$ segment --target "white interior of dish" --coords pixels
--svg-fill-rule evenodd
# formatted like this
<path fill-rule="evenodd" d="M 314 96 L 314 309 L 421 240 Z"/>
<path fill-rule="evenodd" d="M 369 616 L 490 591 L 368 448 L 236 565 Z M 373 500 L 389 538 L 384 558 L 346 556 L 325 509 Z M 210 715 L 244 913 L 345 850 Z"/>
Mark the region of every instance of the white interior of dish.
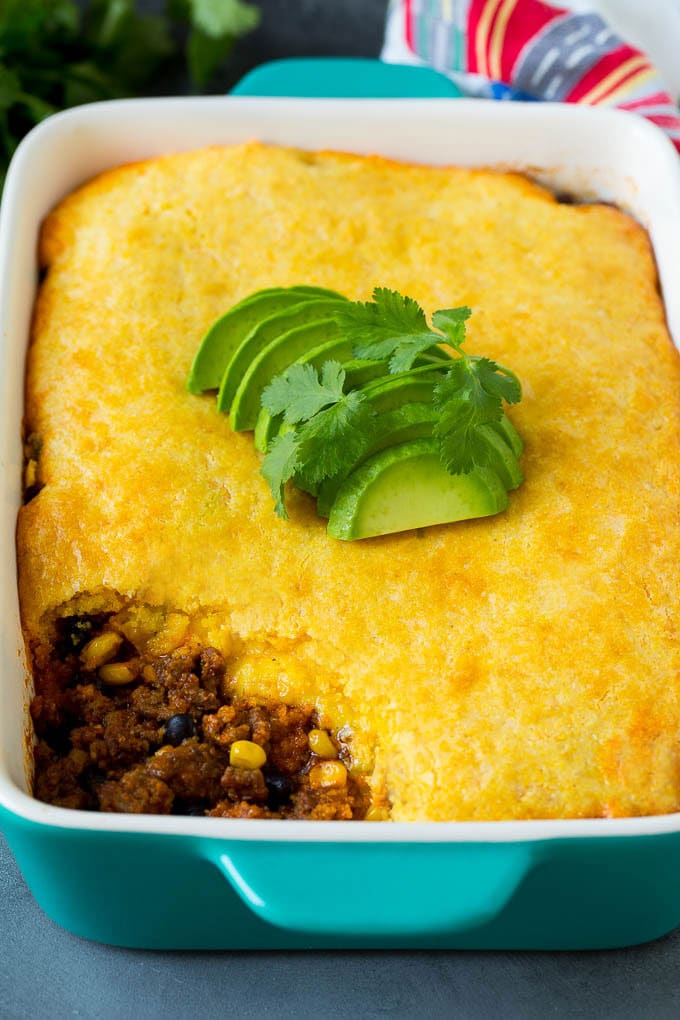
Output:
<path fill-rule="evenodd" d="M 55 116 L 34 130 L 20 146 L 8 174 L 0 218 L 0 422 L 0 480 L 3 494 L 0 503 L 0 611 L 0 804 L 28 819 L 71 828 L 177 833 L 236 839 L 380 841 L 496 841 L 652 833 L 680 830 L 680 814 L 639 819 L 406 824 L 285 822 L 98 814 L 66 810 L 41 804 L 26 794 L 28 756 L 25 740 L 29 694 L 16 595 L 15 522 L 21 496 L 21 430 L 24 360 L 36 285 L 36 241 L 40 223 L 47 211 L 64 195 L 95 174 L 116 165 L 174 151 L 254 139 L 312 149 L 329 148 L 433 164 L 483 165 L 526 172 L 557 190 L 585 199 L 613 202 L 634 214 L 650 232 L 656 255 L 670 330 L 680 347 L 680 159 L 660 131 L 635 116 L 605 110 L 545 104 L 510 104 L 464 100 L 312 100 L 245 98 L 188 99 L 133 100 L 83 107 Z"/>

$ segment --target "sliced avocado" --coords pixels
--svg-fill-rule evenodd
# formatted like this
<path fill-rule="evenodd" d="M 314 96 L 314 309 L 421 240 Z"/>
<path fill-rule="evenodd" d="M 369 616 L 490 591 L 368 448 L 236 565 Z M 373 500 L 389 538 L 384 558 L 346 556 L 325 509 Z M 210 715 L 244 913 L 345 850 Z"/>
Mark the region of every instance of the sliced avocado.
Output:
<path fill-rule="evenodd" d="M 319 370 L 326 361 L 333 360 L 343 362 L 346 358 L 351 357 L 351 344 L 342 336 L 338 336 L 312 349 L 297 359 L 296 364 L 310 364 Z M 269 444 L 280 429 L 283 419 L 282 415 L 272 416 L 266 408 L 261 407 L 254 429 L 254 444 L 257 451 L 265 453 Z"/>
<path fill-rule="evenodd" d="M 383 449 L 419 439 L 431 437 L 438 415 L 431 402 L 405 403 L 405 404 L 381 415 L 376 433 L 370 446 L 362 457 L 347 472 L 325 480 L 318 489 L 317 511 L 320 516 L 328 517 L 338 492 L 348 475 L 368 459 Z"/>
<path fill-rule="evenodd" d="M 283 415 L 279 414 L 274 416 L 265 408 L 261 408 L 257 418 L 254 430 L 254 445 L 256 450 L 261 453 L 266 453 L 270 443 L 280 431 L 283 424 Z"/>
<path fill-rule="evenodd" d="M 516 488 L 525 480 L 517 458 L 505 438 L 491 425 L 479 426 L 479 432 L 485 437 L 487 444 L 487 451 L 489 458 L 489 467 L 497 473 L 505 487 L 509 490 Z"/>
<path fill-rule="evenodd" d="M 369 448 L 347 473 L 334 476 L 321 484 L 318 491 L 317 511 L 320 516 L 328 517 L 337 493 L 348 475 L 375 453 L 392 446 L 422 438 L 431 437 L 439 415 L 431 403 L 407 403 L 380 416 L 378 429 Z M 486 428 L 493 453 L 493 461 L 489 466 L 499 477 L 506 489 L 515 489 L 523 482 L 523 475 L 516 456 L 503 437 L 502 421 Z"/>
<path fill-rule="evenodd" d="M 342 485 L 333 504 L 327 529 L 329 536 L 337 539 L 352 540 L 404 531 L 417 528 L 492 515 L 506 509 L 508 501 L 506 490 L 497 475 L 489 469 L 479 468 L 467 474 L 450 475 L 440 462 L 437 444 L 433 439 L 421 439 L 389 448 L 376 454 L 353 472 Z"/>
<path fill-rule="evenodd" d="M 523 452 L 524 446 L 523 440 L 507 416 L 504 413 L 499 421 L 492 423 L 491 427 L 495 429 L 508 444 L 516 457 L 519 458 Z"/>
<path fill-rule="evenodd" d="M 363 386 L 361 391 L 371 407 L 376 413 L 381 414 L 401 406 L 407 403 L 424 402 L 432 402 L 434 386 L 440 377 L 434 370 L 432 374 L 416 371 L 397 376 L 385 376 L 377 378 Z"/>
<path fill-rule="evenodd" d="M 254 428 L 261 408 L 261 399 L 264 389 L 274 377 L 295 361 L 307 351 L 339 336 L 339 329 L 334 319 L 327 318 L 292 329 L 276 338 L 251 362 L 242 378 L 232 401 L 230 416 L 231 427 L 236 431 L 242 431 Z"/>
<path fill-rule="evenodd" d="M 187 381 L 187 387 L 191 393 L 200 393 L 206 390 L 219 388 L 226 367 L 238 346 L 258 322 L 305 300 L 320 298 L 331 298 L 340 299 L 340 294 L 322 288 L 304 287 L 272 288 L 262 290 L 250 295 L 234 306 L 211 326 L 203 338 L 193 361 Z"/>
<path fill-rule="evenodd" d="M 347 299 L 341 298 L 321 298 L 302 301 L 257 323 L 235 351 L 224 372 L 220 386 L 218 397 L 218 411 L 225 413 L 229 411 L 235 395 L 244 376 L 255 359 L 270 343 L 283 334 L 302 326 L 331 317 L 333 313 Z"/>
<path fill-rule="evenodd" d="M 374 380 L 395 383 L 395 378 L 386 375 L 386 363 L 382 361 L 354 359 L 341 362 L 345 375 L 344 391 L 348 392 L 354 389 L 361 389 Z M 264 453 L 273 439 L 279 432 L 283 416 L 272 417 L 266 409 L 261 409 L 256 423 L 254 436 L 256 449 L 260 452 Z M 304 356 L 297 361 L 302 362 L 307 360 Z M 316 363 L 316 367 L 321 367 Z"/>

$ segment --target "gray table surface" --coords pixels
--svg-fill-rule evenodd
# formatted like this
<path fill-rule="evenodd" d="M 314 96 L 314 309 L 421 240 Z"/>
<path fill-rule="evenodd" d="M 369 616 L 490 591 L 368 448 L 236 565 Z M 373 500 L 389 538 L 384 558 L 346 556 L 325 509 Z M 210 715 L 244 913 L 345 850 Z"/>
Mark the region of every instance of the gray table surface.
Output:
<path fill-rule="evenodd" d="M 87 943 L 61 930 L 44 916 L 30 895 L 6 845 L 0 835 L 0 1019 L 85 1017 L 92 1020 L 236 1017 L 312 1017 L 324 1020 L 342 1017 L 492 1018 L 595 1017 L 668 1018 L 680 1016 L 680 931 L 651 945 L 623 951 L 592 953 L 365 952 L 323 953 L 176 953 L 128 951 Z M 303 55 L 378 55 L 386 0 L 260 0 L 264 20 L 258 31 L 242 43 L 213 90 L 228 89 L 244 72 L 264 60 Z M 168 92 L 183 87 L 180 78 L 168 82 Z"/>
<path fill-rule="evenodd" d="M 580 953 L 426 952 L 174 953 L 116 949 L 86 942 L 63 931 L 44 916 L 31 897 L 4 842 L 0 839 L 0 1016 L 5 1020 L 82 1017 L 94 1020 L 182 1020 L 186 1017 L 208 1020 L 213 1017 L 256 1018 L 413 1018 L 429 1020 L 452 1017 L 491 1020 L 532 1020 L 536 1018 L 645 1018 L 663 1020 L 680 1017 L 680 932 L 646 946 L 621 951 Z"/>

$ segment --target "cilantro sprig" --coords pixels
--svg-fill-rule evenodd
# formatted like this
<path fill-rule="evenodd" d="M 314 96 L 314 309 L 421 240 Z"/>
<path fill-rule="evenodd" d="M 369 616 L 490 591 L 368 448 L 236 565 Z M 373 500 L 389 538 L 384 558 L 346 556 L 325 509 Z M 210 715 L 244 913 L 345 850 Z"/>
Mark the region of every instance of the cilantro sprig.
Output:
<path fill-rule="evenodd" d="M 467 323 L 472 313 L 468 306 L 437 310 L 429 324 L 424 310 L 414 299 L 385 288 L 375 288 L 371 302 L 348 302 L 334 315 L 339 328 L 352 345 L 354 358 L 383 362 L 392 377 L 433 373 L 433 404 L 438 417 L 433 429 L 442 463 L 451 474 L 462 474 L 493 463 L 494 447 L 487 427 L 502 418 L 504 402 L 512 405 L 521 399 L 521 384 L 513 371 L 490 359 L 465 352 Z M 346 375 L 340 364 L 329 360 L 319 370 L 311 365 L 296 363 L 271 381 L 263 393 L 262 405 L 272 416 L 282 416 L 284 426 L 268 448 L 261 471 L 270 486 L 278 515 L 286 519 L 285 486 L 289 480 L 312 493 L 325 479 L 346 475 L 370 448 L 377 425 L 376 415 L 364 390 L 345 391 Z M 442 359 L 442 345 L 448 345 L 450 357 Z"/>
<path fill-rule="evenodd" d="M 260 16 L 258 7 L 243 0 L 166 0 L 159 13 L 145 14 L 137 0 L 4 0 L 0 5 L 0 183 L 20 139 L 32 126 L 58 110 L 83 103 L 135 95 L 159 88 L 155 76 L 178 52 L 178 37 L 186 36 L 185 50 L 188 69 L 195 86 L 204 88 L 230 52 L 237 38 L 256 27 Z"/>
<path fill-rule="evenodd" d="M 388 362 L 390 373 L 398 373 L 409 370 L 420 355 L 442 341 L 443 337 L 428 329 L 425 313 L 421 306 L 413 299 L 386 288 L 375 288 L 372 302 L 347 302 L 347 308 L 336 313 L 335 318 L 341 329 L 352 340 L 354 357 Z"/>
<path fill-rule="evenodd" d="M 295 427 L 282 430 L 270 444 L 262 466 L 262 474 L 270 486 L 277 514 L 284 519 L 288 518 L 285 501 L 285 483 L 292 479 L 301 488 L 311 492 L 325 480 L 350 469 L 370 446 L 376 416 L 367 404 L 364 394 L 356 390 L 344 393 L 346 373 L 336 361 L 326 361 L 320 372 L 311 365 L 293 364 L 268 385 L 262 394 L 262 406 L 273 415 L 283 414 L 284 424 Z"/>
<path fill-rule="evenodd" d="M 388 360 L 389 373 L 399 374 L 409 371 L 418 358 L 436 345 L 448 344 L 458 356 L 440 365 L 441 377 L 434 389 L 434 405 L 440 416 L 433 433 L 439 441 L 440 458 L 450 474 L 468 473 L 478 466 L 487 466 L 490 458 L 489 442 L 484 427 L 500 420 L 503 413 L 503 401 L 516 404 L 521 398 L 521 385 L 516 375 L 509 369 L 487 358 L 467 354 L 463 349 L 466 339 L 467 322 L 473 311 L 467 306 L 438 310 L 432 315 L 432 327 L 428 326 L 425 312 L 415 300 L 385 288 L 375 288 L 372 302 L 352 302 L 336 315 L 336 319 L 352 343 L 355 356 Z M 436 370 L 439 366 L 436 362 L 430 367 Z"/>

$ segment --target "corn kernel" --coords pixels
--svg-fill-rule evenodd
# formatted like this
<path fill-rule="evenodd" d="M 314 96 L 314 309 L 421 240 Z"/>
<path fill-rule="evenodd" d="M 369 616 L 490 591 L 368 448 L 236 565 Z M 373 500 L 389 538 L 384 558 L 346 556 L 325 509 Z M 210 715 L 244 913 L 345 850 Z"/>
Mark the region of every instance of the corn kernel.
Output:
<path fill-rule="evenodd" d="M 325 759 L 335 759 L 338 755 L 338 751 L 326 731 L 319 729 L 315 729 L 309 732 L 308 739 L 309 747 L 312 752 Z"/>
<path fill-rule="evenodd" d="M 101 666 L 98 672 L 103 683 L 112 686 L 123 686 L 130 683 L 135 679 L 136 673 L 129 665 L 122 663 L 112 663 Z"/>
<path fill-rule="evenodd" d="M 309 773 L 309 781 L 312 788 L 341 788 L 345 786 L 347 782 L 347 771 L 344 765 L 338 761 L 324 761 L 313 767 Z"/>
<path fill-rule="evenodd" d="M 108 662 L 114 657 L 120 648 L 123 640 L 121 636 L 113 632 L 106 632 L 90 640 L 81 651 L 80 658 L 85 669 L 90 670 L 96 669 Z"/>
<path fill-rule="evenodd" d="M 260 745 L 248 740 L 239 740 L 232 743 L 230 750 L 230 765 L 234 767 L 248 769 L 259 769 L 265 764 L 267 755 L 264 750 Z"/>
<path fill-rule="evenodd" d="M 154 635 L 148 640 L 147 649 L 153 656 L 167 654 L 181 645 L 189 628 L 189 620 L 186 615 L 177 613 L 170 613 L 165 618 L 162 625 Z"/>
<path fill-rule="evenodd" d="M 37 461 L 31 458 L 27 463 L 25 471 L 25 478 L 24 480 L 25 488 L 28 489 L 35 485 L 37 477 Z"/>

